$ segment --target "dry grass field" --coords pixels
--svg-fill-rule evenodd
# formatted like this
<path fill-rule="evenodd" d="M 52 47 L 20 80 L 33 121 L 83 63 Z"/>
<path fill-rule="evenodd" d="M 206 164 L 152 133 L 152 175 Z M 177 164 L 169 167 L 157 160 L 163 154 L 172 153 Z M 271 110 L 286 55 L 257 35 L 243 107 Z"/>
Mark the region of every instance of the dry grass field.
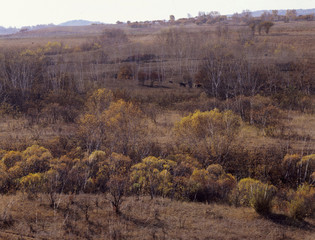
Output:
<path fill-rule="evenodd" d="M 159 25 L 133 28 L 126 24 L 108 25 L 101 24 L 81 27 L 55 27 L 0 36 L 0 239 L 235 239 L 315 240 L 314 200 L 315 167 L 314 163 L 315 143 L 315 21 L 291 21 L 287 23 L 278 21 L 271 28 L 269 34 L 254 32 L 244 22 L 234 23 Z M 265 201 L 268 187 L 274 198 L 266 204 L 267 214 L 262 214 L 243 191 L 253 194 L 255 185 Z M 241 179 L 256 182 L 245 190 L 240 187 Z M 121 200 L 120 213 L 110 201 L 114 196 Z M 213 121 L 205 121 L 202 114 L 208 114 Z M 52 206 L 50 196 L 56 197 Z"/>
<path fill-rule="evenodd" d="M 0 235 L 2 239 L 134 239 L 227 239 L 270 239 L 274 240 L 287 239 L 301 239 L 310 240 L 314 238 L 315 222 L 311 218 L 302 223 L 293 221 L 280 214 L 275 214 L 267 218 L 262 217 L 249 208 L 242 207 L 238 208 L 214 203 L 209 204 L 181 202 L 168 199 L 158 198 L 151 200 L 147 197 L 127 197 L 122 206 L 122 214 L 118 216 L 114 214 L 110 205 L 104 195 L 61 195 L 55 208 L 49 207 L 48 196 L 40 195 L 36 200 L 30 200 L 24 195 L 19 194 L 14 196 L 1 196 L 1 226 Z"/>

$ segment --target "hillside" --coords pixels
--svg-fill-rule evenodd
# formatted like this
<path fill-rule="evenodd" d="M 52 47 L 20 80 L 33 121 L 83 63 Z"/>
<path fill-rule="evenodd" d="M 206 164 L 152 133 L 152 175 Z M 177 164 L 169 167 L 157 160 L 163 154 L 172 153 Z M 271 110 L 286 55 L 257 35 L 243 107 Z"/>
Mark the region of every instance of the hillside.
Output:
<path fill-rule="evenodd" d="M 19 33 L 0 36 L 0 238 L 10 239 L 232 239 L 312 239 L 315 228 L 315 37 L 313 18 L 279 17 L 258 20 L 244 14 L 230 18 L 214 14 L 200 14 L 197 18 L 112 24 L 96 24 L 81 26 L 40 26 L 36 28 L 23 28 Z"/>
<path fill-rule="evenodd" d="M 147 197 L 133 198 L 128 198 L 124 201 L 121 215 L 117 216 L 112 213 L 111 207 L 107 202 L 105 196 L 97 195 L 64 196 L 60 196 L 60 201 L 57 209 L 49 208 L 48 196 L 43 195 L 37 200 L 31 201 L 21 194 L 16 196 L 6 196 L 1 199 L 0 203 L 9 206 L 6 210 L 2 209 L 15 225 L 9 225 L 4 228 L 0 229 L 0 238 L 5 239 L 62 239 L 146 239 L 212 239 L 229 240 L 233 239 L 284 240 L 313 240 L 315 236 L 314 220 L 302 223 L 293 221 L 280 214 L 275 214 L 269 218 L 265 218 L 258 215 L 252 210 L 248 208 L 237 208 L 214 203 L 208 204 L 180 202 L 159 198 L 151 200 Z"/>

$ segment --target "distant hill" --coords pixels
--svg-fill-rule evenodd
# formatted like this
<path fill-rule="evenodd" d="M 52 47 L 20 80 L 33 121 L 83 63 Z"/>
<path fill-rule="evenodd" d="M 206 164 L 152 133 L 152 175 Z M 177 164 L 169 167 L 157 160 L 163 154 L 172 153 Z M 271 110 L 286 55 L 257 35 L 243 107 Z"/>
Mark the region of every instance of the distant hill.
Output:
<path fill-rule="evenodd" d="M 98 21 L 80 20 L 73 20 L 58 24 L 60 25 L 48 24 L 42 24 L 34 26 L 27 26 L 20 28 L 13 27 L 7 28 L 0 26 L 0 35 L 8 35 L 17 33 L 24 30 L 28 31 L 32 31 L 41 29 L 45 29 L 54 27 L 58 26 L 67 27 L 79 26 L 77 27 L 84 26 L 89 26 L 93 25 L 104 24 L 104 23 Z M 315 8 L 311 9 L 296 9 L 298 17 L 300 15 L 305 15 L 314 14 L 315 16 Z M 252 11 L 251 13 L 253 17 L 259 17 L 265 12 L 272 12 L 272 10 L 260 10 L 256 11 Z M 281 9 L 283 10 L 278 10 L 278 15 L 286 15 L 286 9 Z M 232 14 L 228 15 L 226 16 L 232 16 Z"/>
<path fill-rule="evenodd" d="M 101 24 L 101 22 L 90 21 L 86 20 L 73 20 L 69 21 L 59 24 L 59 26 L 85 26 L 95 24 Z"/>
<path fill-rule="evenodd" d="M 300 15 L 304 15 L 315 14 L 315 8 L 313 9 L 296 9 L 298 17 Z M 253 17 L 258 17 L 265 12 L 270 12 L 271 14 L 272 10 L 257 10 L 259 11 L 255 11 L 251 12 Z M 286 15 L 286 11 L 288 10 L 281 9 L 283 10 L 278 10 L 278 15 Z"/>

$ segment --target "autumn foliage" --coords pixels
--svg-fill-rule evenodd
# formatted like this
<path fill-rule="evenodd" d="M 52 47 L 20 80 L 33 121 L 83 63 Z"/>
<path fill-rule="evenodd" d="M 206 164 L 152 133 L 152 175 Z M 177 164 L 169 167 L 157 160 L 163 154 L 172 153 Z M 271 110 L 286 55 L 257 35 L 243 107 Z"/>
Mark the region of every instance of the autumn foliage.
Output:
<path fill-rule="evenodd" d="M 179 147 L 189 151 L 196 156 L 202 157 L 206 156 L 211 159 L 216 159 L 219 163 L 223 163 L 225 159 L 225 156 L 228 152 L 230 147 L 237 135 L 241 122 L 240 118 L 231 111 L 220 112 L 217 108 L 211 111 L 203 112 L 198 111 L 183 118 L 180 122 L 176 123 L 174 131 L 177 136 Z"/>
<path fill-rule="evenodd" d="M 82 32 L 89 31 L 88 35 L 78 32 L 59 41 L 44 43 L 42 37 L 32 38 L 32 32 L 21 32 L 14 42 L 9 35 L 0 40 L 4 43 L 0 50 L 0 192 L 4 197 L 21 194 L 23 200 L 38 202 L 51 214 L 63 216 L 61 227 L 71 236 L 89 238 L 88 234 L 79 234 L 78 220 L 81 216 L 89 232 L 109 232 L 111 239 L 124 239 L 117 229 L 103 228 L 101 221 L 90 218 L 97 212 L 123 223 L 117 227 L 129 231 L 130 226 L 153 227 L 152 239 L 163 238 L 161 228 L 167 225 L 167 217 L 159 209 L 163 203 L 203 202 L 210 205 L 192 203 L 205 210 L 200 214 L 212 222 L 221 220 L 220 215 L 214 215 L 207 207 L 233 205 L 235 211 L 250 213 L 253 219 L 259 214 L 271 221 L 300 226 L 314 216 L 315 157 L 314 152 L 314 65 L 311 23 L 301 22 L 312 17 L 303 18 L 288 10 L 285 19 L 276 12 L 265 12 L 258 20 L 248 11 L 228 17 L 215 12 L 205 13 L 186 19 L 176 19 L 173 15 L 169 21 L 157 21 L 120 23 L 115 27 L 100 24 L 88 26 Z M 133 206 L 141 206 L 143 198 L 149 201 L 147 209 L 138 208 L 151 213 L 148 219 L 135 218 Z M 14 225 L 4 210 L 0 209 L 0 229 L 8 222 Z M 42 227 L 35 219 L 29 219 L 29 232 Z M 177 220 L 181 232 L 189 223 L 184 215 Z M 27 34 L 34 42 L 31 47 L 23 34 Z M 113 212 L 104 212 L 103 204 L 107 204 Z M 21 43 L 17 48 L 13 42 Z M 89 196 L 93 196 L 93 202 L 89 201 Z M 285 20 L 293 23 L 281 23 Z"/>

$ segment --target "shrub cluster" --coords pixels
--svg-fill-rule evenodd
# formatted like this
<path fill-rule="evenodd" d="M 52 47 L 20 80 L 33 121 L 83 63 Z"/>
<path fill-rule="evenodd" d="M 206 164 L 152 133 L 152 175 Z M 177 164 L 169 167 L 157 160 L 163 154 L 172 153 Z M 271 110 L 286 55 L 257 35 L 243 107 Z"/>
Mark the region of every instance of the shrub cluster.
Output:
<path fill-rule="evenodd" d="M 271 212 L 272 206 L 272 201 L 275 196 L 276 190 L 274 186 L 262 183 L 261 181 L 249 178 L 246 178 L 239 181 L 236 191 L 237 191 L 238 196 L 236 196 L 238 200 L 241 205 L 250 206 L 254 208 L 257 213 L 262 214 L 268 214 Z"/>

